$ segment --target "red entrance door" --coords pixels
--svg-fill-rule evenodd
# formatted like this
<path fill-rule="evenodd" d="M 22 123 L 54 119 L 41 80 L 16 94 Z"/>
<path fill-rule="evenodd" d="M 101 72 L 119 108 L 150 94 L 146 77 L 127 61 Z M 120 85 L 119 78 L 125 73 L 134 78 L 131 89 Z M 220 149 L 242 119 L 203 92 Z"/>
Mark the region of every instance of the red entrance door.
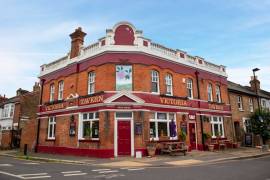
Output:
<path fill-rule="evenodd" d="M 131 132 L 130 121 L 118 121 L 118 155 L 131 155 Z"/>
<path fill-rule="evenodd" d="M 195 123 L 189 123 L 189 135 L 190 145 L 191 149 L 196 149 L 196 136 L 195 127 Z"/>

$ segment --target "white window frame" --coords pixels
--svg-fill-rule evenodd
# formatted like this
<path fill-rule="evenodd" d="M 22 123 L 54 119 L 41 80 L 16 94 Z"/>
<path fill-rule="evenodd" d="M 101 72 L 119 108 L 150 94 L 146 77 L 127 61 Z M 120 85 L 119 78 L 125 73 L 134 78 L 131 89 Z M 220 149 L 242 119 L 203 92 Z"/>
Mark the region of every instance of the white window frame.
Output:
<path fill-rule="evenodd" d="M 193 99 L 193 80 L 191 78 L 187 78 L 186 82 L 187 81 L 186 85 L 187 83 L 187 97 L 191 99 Z"/>
<path fill-rule="evenodd" d="M 249 98 L 249 108 L 250 112 L 254 112 L 253 99 L 251 98 Z"/>
<path fill-rule="evenodd" d="M 251 123 L 250 118 L 243 117 L 242 119 L 243 121 L 243 126 L 244 132 L 247 132 L 247 122 L 251 127 Z"/>
<path fill-rule="evenodd" d="M 152 70 L 151 73 L 151 92 L 154 93 L 159 94 L 160 93 L 159 82 L 159 72 L 155 70 Z M 157 91 L 155 91 L 157 92 L 153 91 L 152 87 L 152 83 L 156 83 L 157 87 Z"/>
<path fill-rule="evenodd" d="M 221 116 L 211 116 L 211 122 L 210 120 L 212 132 L 212 138 L 217 138 L 216 134 L 215 133 L 214 125 L 217 124 L 218 126 L 219 134 L 221 131 L 221 126 L 222 128 L 222 134 L 221 138 L 224 138 L 225 136 L 224 132 L 224 128 L 223 117 Z M 214 118 L 217 118 L 217 121 L 214 121 Z"/>
<path fill-rule="evenodd" d="M 96 75 L 94 71 L 92 71 L 88 73 L 88 94 L 94 94 L 95 92 L 95 79 Z"/>
<path fill-rule="evenodd" d="M 155 123 L 155 136 L 153 138 L 155 142 L 156 141 L 160 140 L 159 139 L 158 134 L 158 122 L 167 122 L 167 133 L 168 133 L 167 135 L 169 138 L 170 134 L 170 128 L 169 124 L 171 121 L 171 119 L 169 119 L 169 115 L 172 114 L 174 115 L 174 121 L 176 124 L 176 114 L 172 112 L 151 112 L 154 113 L 154 119 L 149 119 L 149 132 L 150 130 L 150 123 L 153 122 Z M 162 113 L 166 114 L 166 119 L 158 119 L 157 116 L 158 113 Z M 177 140 L 178 138 L 178 136 L 176 135 L 176 137 L 170 137 L 170 140 Z M 177 127 L 176 125 L 176 133 L 177 135 L 178 134 Z M 150 141 L 152 138 L 152 137 L 150 137 Z"/>
<path fill-rule="evenodd" d="M 64 81 L 62 80 L 63 81 L 59 81 L 58 88 L 58 100 L 63 100 L 64 86 Z"/>
<path fill-rule="evenodd" d="M 208 97 L 208 101 L 213 101 L 213 90 L 212 85 L 213 84 L 209 83 L 207 89 Z"/>
<path fill-rule="evenodd" d="M 1 118 L 12 118 L 14 116 L 15 104 L 11 103 L 9 104 L 5 104 L 3 110 L 2 108 L 2 113 L 0 114 L 2 114 Z"/>
<path fill-rule="evenodd" d="M 56 126 L 56 120 L 55 116 L 51 116 L 50 118 L 49 116 L 48 122 L 48 126 L 47 139 L 53 139 L 54 140 L 55 139 L 55 135 L 56 129 L 55 130 Z M 52 136 L 50 136 L 50 131 L 52 131 Z M 52 125 L 52 130 L 51 128 Z"/>
<path fill-rule="evenodd" d="M 98 116 L 97 118 L 97 113 L 98 113 L 100 112 L 83 112 L 85 113 L 80 113 L 79 118 L 79 125 L 78 130 L 79 128 L 78 135 L 78 140 L 85 140 L 85 138 L 83 136 L 83 124 L 84 122 L 88 122 L 88 121 L 90 122 L 90 126 L 91 130 L 92 131 L 93 127 L 93 122 L 98 122 L 99 124 L 100 120 L 99 122 L 99 117 L 100 113 Z M 90 137 L 92 141 L 93 140 L 99 140 L 99 139 L 100 135 L 100 132 L 98 132 L 98 136 L 99 136 L 98 138 L 92 138 L 92 133 L 91 131 Z M 89 118 L 89 113 L 93 113 L 93 118 Z M 87 119 L 85 119 L 83 118 L 84 114 L 87 114 Z"/>
<path fill-rule="evenodd" d="M 165 79 L 166 91 L 166 95 L 173 96 L 173 79 L 171 74 L 166 74 Z"/>
<path fill-rule="evenodd" d="M 216 85 L 216 100 L 219 104 L 220 103 L 222 102 L 221 97 L 221 90 L 219 85 Z"/>
<path fill-rule="evenodd" d="M 49 101 L 51 102 L 54 101 L 55 87 L 54 83 L 53 85 L 52 83 L 50 86 L 50 97 Z"/>
<path fill-rule="evenodd" d="M 267 103 L 265 99 L 263 99 L 262 98 L 261 103 L 262 108 L 266 108 L 266 105 Z"/>
<path fill-rule="evenodd" d="M 242 96 L 237 96 L 237 104 L 239 111 L 243 111 L 243 101 Z M 240 106 L 239 107 L 239 105 L 240 105 Z"/>

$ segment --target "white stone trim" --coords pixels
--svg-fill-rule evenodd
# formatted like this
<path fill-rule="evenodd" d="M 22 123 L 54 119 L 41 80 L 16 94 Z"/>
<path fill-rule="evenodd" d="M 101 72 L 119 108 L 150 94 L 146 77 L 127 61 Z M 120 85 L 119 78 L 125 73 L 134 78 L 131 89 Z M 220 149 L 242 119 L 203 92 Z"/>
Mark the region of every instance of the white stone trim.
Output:
<path fill-rule="evenodd" d="M 131 93 L 133 92 L 125 91 L 121 91 L 116 94 L 108 98 L 103 102 L 106 103 L 111 103 L 117 99 L 123 96 L 125 96 L 133 100 L 137 103 L 141 103 L 140 104 L 145 102 L 144 100 L 138 97 L 133 94 Z"/>

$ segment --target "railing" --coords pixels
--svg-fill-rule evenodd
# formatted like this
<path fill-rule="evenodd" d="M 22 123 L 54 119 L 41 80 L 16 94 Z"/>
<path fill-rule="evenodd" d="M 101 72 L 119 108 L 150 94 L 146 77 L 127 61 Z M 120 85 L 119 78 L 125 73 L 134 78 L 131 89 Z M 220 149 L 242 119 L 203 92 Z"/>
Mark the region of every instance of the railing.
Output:
<path fill-rule="evenodd" d="M 207 69 L 212 70 L 216 72 L 220 72 L 225 73 L 220 66 L 214 64 L 203 60 L 202 59 L 203 63 L 199 63 L 197 58 L 193 56 L 186 54 L 184 58 L 185 59 L 180 58 L 179 52 L 176 50 L 171 49 L 163 46 L 159 44 L 151 42 L 149 47 L 148 48 L 154 53 L 152 54 L 158 53 L 161 55 L 167 56 L 171 58 L 175 61 L 180 63 L 183 62 L 187 62 L 196 66 L 199 68 Z M 66 56 L 61 58 L 51 63 L 42 66 L 41 75 L 44 74 L 48 73 L 65 66 L 66 65 L 71 62 L 68 55 Z M 95 53 L 100 50 L 101 50 L 102 46 L 99 45 L 99 42 L 94 43 L 82 49 L 81 54 L 82 57 L 86 54 L 91 57 L 91 54 Z M 115 45 L 110 45 L 106 45 L 106 47 L 110 48 L 111 47 Z M 80 55 L 79 57 L 78 61 L 80 59 Z"/>
<path fill-rule="evenodd" d="M 154 50 L 158 51 L 164 54 L 169 56 L 176 57 L 176 50 L 170 49 L 171 48 L 167 48 L 159 44 L 155 43 L 151 43 L 151 49 Z"/>
<path fill-rule="evenodd" d="M 83 49 L 84 53 L 89 53 L 94 52 L 99 49 L 99 42 L 92 44 L 88 46 Z"/>

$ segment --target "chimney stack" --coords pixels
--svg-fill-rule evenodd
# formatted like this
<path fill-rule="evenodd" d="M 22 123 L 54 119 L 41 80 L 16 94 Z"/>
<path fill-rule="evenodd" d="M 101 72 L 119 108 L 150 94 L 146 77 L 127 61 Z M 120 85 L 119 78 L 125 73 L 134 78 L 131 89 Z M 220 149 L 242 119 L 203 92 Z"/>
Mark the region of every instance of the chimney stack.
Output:
<path fill-rule="evenodd" d="M 254 76 L 251 76 L 250 84 L 251 88 L 254 92 L 259 92 L 260 88 L 260 82 L 257 77 L 256 75 L 254 80 Z"/>
<path fill-rule="evenodd" d="M 71 46 L 70 59 L 71 59 L 78 56 L 80 53 L 80 49 L 83 45 L 84 41 L 84 37 L 86 36 L 86 33 L 83 32 L 81 27 L 77 27 L 79 28 L 75 29 L 75 33 L 74 31 L 71 35 L 70 33 L 71 41 Z"/>
<path fill-rule="evenodd" d="M 40 90 L 40 86 L 38 82 L 35 82 L 34 86 L 33 87 L 33 92 L 36 92 Z"/>

